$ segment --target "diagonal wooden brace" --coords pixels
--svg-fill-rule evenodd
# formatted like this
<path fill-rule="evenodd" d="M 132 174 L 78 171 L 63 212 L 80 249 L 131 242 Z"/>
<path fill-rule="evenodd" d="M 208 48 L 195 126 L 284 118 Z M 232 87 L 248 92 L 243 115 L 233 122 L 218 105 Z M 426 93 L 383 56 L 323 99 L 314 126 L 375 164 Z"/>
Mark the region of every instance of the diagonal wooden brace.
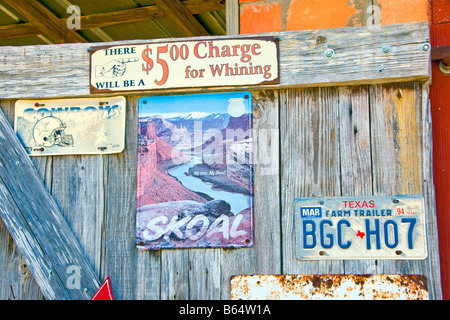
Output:
<path fill-rule="evenodd" d="M 73 233 L 50 194 L 47 191 L 38 173 L 15 133 L 1 110 L 0 111 L 0 215 L 28 266 L 45 298 L 49 300 L 89 300 L 101 285 L 98 276 L 94 271 Z"/>

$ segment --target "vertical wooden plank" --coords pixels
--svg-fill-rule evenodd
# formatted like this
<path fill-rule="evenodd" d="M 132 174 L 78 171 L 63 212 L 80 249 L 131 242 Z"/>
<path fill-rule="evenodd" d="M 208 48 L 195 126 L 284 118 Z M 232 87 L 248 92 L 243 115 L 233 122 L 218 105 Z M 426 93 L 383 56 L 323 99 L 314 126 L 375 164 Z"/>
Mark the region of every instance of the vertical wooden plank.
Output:
<path fill-rule="evenodd" d="M 114 295 L 118 291 L 118 295 L 124 300 L 156 300 L 160 299 L 160 292 L 159 288 L 160 278 L 160 264 L 161 256 L 160 252 L 138 252 L 134 262 L 136 265 L 135 270 L 136 274 L 133 276 L 129 276 L 128 280 L 133 282 L 132 288 L 136 292 L 128 297 L 123 297 L 120 291 L 121 279 L 115 279 L 112 283 Z M 130 248 L 130 250 L 135 250 L 135 248 Z"/>
<path fill-rule="evenodd" d="M 53 170 L 51 188 L 51 193 L 61 210 L 70 227 L 74 233 L 97 274 L 99 274 L 100 268 L 101 236 L 101 230 L 104 218 L 104 199 L 105 195 L 103 181 L 104 171 L 103 169 L 105 156 L 100 156 L 90 155 L 88 156 L 66 156 L 54 157 L 53 162 Z"/>
<path fill-rule="evenodd" d="M 343 273 L 343 261 L 299 261 L 295 257 L 294 209 L 294 198 L 302 197 L 340 196 L 341 191 L 339 145 L 339 112 L 338 103 L 339 93 L 337 88 L 313 88 L 297 90 L 281 90 L 280 125 L 281 147 L 281 175 L 282 235 L 282 257 L 284 274 L 316 274 Z"/>
<path fill-rule="evenodd" d="M 2 271 L 0 279 L 0 300 L 6 300 L 10 299 L 13 300 L 20 297 L 20 293 L 19 289 L 21 285 L 20 277 L 18 273 L 21 256 L 17 249 L 15 244 L 2 220 L 0 223 L 0 267 Z"/>
<path fill-rule="evenodd" d="M 139 252 L 135 245 L 136 219 L 136 181 L 137 145 L 138 97 L 128 97 L 127 102 L 126 136 L 125 151 L 119 154 L 109 155 L 104 171 L 105 197 L 105 216 L 102 229 L 102 250 L 101 257 L 100 278 L 104 279 L 110 274 L 114 297 L 118 300 L 133 300 L 138 298 L 153 299 L 160 299 L 159 291 L 160 283 L 159 279 L 160 269 L 160 252 Z"/>
<path fill-rule="evenodd" d="M 13 240 L 9 234 L 2 220 L 0 227 L 0 267 L 2 271 L 1 273 L 0 300 L 43 300 L 44 297 L 32 275 L 31 272 Z"/>
<path fill-rule="evenodd" d="M 429 289 L 433 298 L 437 300 L 446 299 L 443 292 L 448 290 L 441 278 L 441 271 L 447 266 L 441 263 L 441 259 L 439 253 L 441 248 L 438 227 L 438 220 L 436 206 L 436 198 L 434 185 L 433 166 L 433 139 L 432 124 L 431 107 L 429 97 L 429 88 L 428 84 L 416 83 L 416 93 L 422 89 L 421 106 L 418 116 L 422 126 L 422 134 L 418 137 L 421 144 L 422 155 L 421 160 L 422 166 L 421 170 L 422 192 L 425 199 L 425 208 L 428 213 L 427 218 L 427 232 L 428 240 L 427 240 L 429 256 L 425 263 L 429 275 L 431 285 Z"/>
<path fill-rule="evenodd" d="M 374 193 L 391 195 L 398 194 L 420 194 L 421 190 L 419 157 L 418 130 L 416 115 L 416 102 L 413 83 L 393 85 L 376 85 L 371 87 L 371 105 L 373 161 Z"/>
<path fill-rule="evenodd" d="M 416 119 L 416 109 L 413 83 L 393 85 L 376 85 L 370 87 L 371 111 L 372 154 L 374 194 L 379 195 L 395 195 L 420 194 L 421 190 L 419 156 L 418 131 Z M 401 261 L 393 260 L 379 260 L 377 267 L 377 273 L 424 274 L 425 270 L 421 266 L 421 262 L 412 260 Z"/>
<path fill-rule="evenodd" d="M 370 98 L 371 102 L 371 119 L 372 145 L 373 185 L 374 194 L 394 195 L 399 194 L 425 194 L 421 184 L 427 175 L 430 180 L 430 171 L 424 172 L 423 163 L 423 157 L 429 156 L 429 151 L 422 150 L 424 145 L 423 126 L 428 126 L 425 121 L 427 112 L 423 110 L 422 88 L 413 83 L 401 83 L 403 84 L 381 85 L 371 86 Z M 422 274 L 427 277 L 430 290 L 430 299 L 440 299 L 439 291 L 440 281 L 438 274 L 439 266 L 435 257 L 438 251 L 436 244 L 437 238 L 436 229 L 431 229 L 432 222 L 435 218 L 435 212 L 432 207 L 432 200 L 430 200 L 430 185 L 425 193 L 427 206 L 426 218 L 427 230 L 428 258 L 424 260 L 407 260 L 403 261 L 391 260 L 379 260 L 377 270 L 380 273 Z"/>
<path fill-rule="evenodd" d="M 189 250 L 182 250 L 161 250 L 161 300 L 189 300 Z"/>
<path fill-rule="evenodd" d="M 353 87 L 339 87 L 339 115 L 340 119 L 339 138 L 340 142 L 341 188 L 342 196 L 363 196 L 372 195 L 372 175 L 371 156 L 369 91 L 368 86 L 357 86 Z M 376 272 L 376 260 L 346 260 L 344 263 L 345 274 L 371 274 Z"/>
<path fill-rule="evenodd" d="M 18 269 L 22 279 L 23 283 L 20 287 L 20 295 L 17 299 L 26 300 L 33 300 L 37 299 L 39 300 L 44 299 L 44 297 L 32 275 L 30 270 L 25 260 L 21 256 L 20 262 Z M 52 179 L 52 171 L 53 157 L 34 157 L 30 158 L 34 165 L 43 182 L 45 187 L 49 193 L 51 193 Z M 13 127 L 14 123 L 14 115 L 15 101 L 11 102 L 10 111 L 7 115 L 8 119 Z"/>
<path fill-rule="evenodd" d="M 0 270 L 4 271 L 0 275 L 0 300 L 41 300 L 44 298 L 25 261 L 19 251 L 3 221 L 4 220 L 0 220 Z M 13 127 L 14 119 L 14 107 L 15 101 L 4 100 L 0 100 L 0 108 L 3 112 L 11 125 Z"/>
<path fill-rule="evenodd" d="M 253 248 L 254 252 L 252 259 L 258 265 L 256 273 L 266 273 L 270 271 L 276 273 L 281 272 L 281 245 L 280 194 L 280 183 L 279 179 L 280 169 L 280 147 L 279 143 L 280 139 L 279 118 L 279 95 L 278 91 L 253 91 L 252 96 L 253 101 L 254 155 L 254 222 L 255 244 Z"/>
<path fill-rule="evenodd" d="M 254 228 L 255 244 L 252 248 L 230 249 L 222 249 L 222 299 L 230 299 L 230 280 L 232 275 L 259 274 L 281 274 L 281 238 L 279 186 L 280 186 L 279 175 L 279 97 L 277 91 L 252 91 L 253 111 L 254 164 Z"/>
<path fill-rule="evenodd" d="M 240 16 L 239 0 L 227 0 L 225 4 L 226 5 L 225 9 L 226 17 L 226 34 L 228 35 L 239 34 L 239 14 Z"/>
<path fill-rule="evenodd" d="M 14 126 L 14 111 L 15 101 L 11 100 L 0 100 L 0 106 L 5 116 L 12 127 Z"/>
<path fill-rule="evenodd" d="M 339 106 L 340 128 L 339 126 L 341 173 L 342 196 L 363 196 L 372 194 L 372 173 L 370 152 L 371 152 L 370 132 L 369 101 L 369 94 L 367 86 L 360 86 L 356 87 L 339 87 Z"/>
<path fill-rule="evenodd" d="M 44 298 L 26 263 L 9 233 L 2 220 L 0 222 L 0 268 L 2 271 L 0 278 L 0 300 L 41 300 Z"/>
<path fill-rule="evenodd" d="M 98 279 L 82 251 L 75 237 L 53 199 L 48 193 L 33 165 L 4 115 L 0 111 L 2 163 L 0 193 L 2 198 L 0 211 L 4 222 L 21 252 L 28 263 L 31 270 L 42 291 L 47 299 L 86 299 L 89 290 L 93 291 L 97 289 L 99 285 Z M 83 274 L 79 279 L 81 284 L 79 288 L 68 288 L 66 269 L 71 265 L 77 265 Z"/>
<path fill-rule="evenodd" d="M 51 193 L 52 189 L 53 169 L 53 157 L 32 157 L 31 159 L 46 188 L 49 193 Z"/>
<path fill-rule="evenodd" d="M 188 263 L 189 267 L 189 300 L 221 300 L 221 290 L 222 286 L 221 281 L 221 267 L 222 263 L 221 254 L 221 249 L 191 249 L 189 252 L 189 259 Z"/>

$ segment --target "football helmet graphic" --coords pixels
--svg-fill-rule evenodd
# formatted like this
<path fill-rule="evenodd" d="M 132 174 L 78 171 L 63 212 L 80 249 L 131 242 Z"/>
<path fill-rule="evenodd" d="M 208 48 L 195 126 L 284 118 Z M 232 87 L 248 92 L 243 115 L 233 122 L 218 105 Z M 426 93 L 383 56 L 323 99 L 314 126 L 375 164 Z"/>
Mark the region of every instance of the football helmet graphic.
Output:
<path fill-rule="evenodd" d="M 55 145 L 62 147 L 66 147 L 73 146 L 73 136 L 64 133 L 66 126 L 60 119 L 51 116 L 40 119 L 35 125 L 33 134 L 35 142 L 38 146 L 47 147 L 51 147 Z"/>

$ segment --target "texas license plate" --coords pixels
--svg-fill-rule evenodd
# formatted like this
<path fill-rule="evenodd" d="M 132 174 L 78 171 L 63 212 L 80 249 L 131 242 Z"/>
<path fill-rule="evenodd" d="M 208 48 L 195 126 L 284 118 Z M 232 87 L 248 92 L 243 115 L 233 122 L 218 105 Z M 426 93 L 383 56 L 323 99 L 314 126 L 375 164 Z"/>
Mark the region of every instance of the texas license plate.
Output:
<path fill-rule="evenodd" d="M 15 105 L 15 131 L 27 152 L 31 156 L 69 155 L 92 154 L 106 154 L 122 152 L 124 148 L 126 101 L 124 97 L 103 97 L 95 99 L 67 99 L 45 100 L 18 100 Z"/>
<path fill-rule="evenodd" d="M 423 196 L 370 196 L 366 197 L 305 198 L 299 198 L 295 200 L 295 221 L 296 257 L 300 260 L 382 259 L 425 259 L 427 255 L 424 201 Z"/>

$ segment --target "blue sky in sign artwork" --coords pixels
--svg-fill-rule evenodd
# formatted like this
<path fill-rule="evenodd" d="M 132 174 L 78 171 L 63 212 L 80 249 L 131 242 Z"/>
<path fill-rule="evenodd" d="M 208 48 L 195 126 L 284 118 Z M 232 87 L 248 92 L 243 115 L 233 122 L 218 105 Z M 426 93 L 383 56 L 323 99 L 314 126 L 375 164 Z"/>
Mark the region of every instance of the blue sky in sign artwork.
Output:
<path fill-rule="evenodd" d="M 228 113 L 229 109 L 230 99 L 242 98 L 242 101 L 245 106 L 245 110 L 244 113 L 252 113 L 252 104 L 247 102 L 251 101 L 251 92 L 228 92 L 226 93 L 198 94 L 163 96 L 157 96 L 141 98 L 139 102 L 139 116 L 142 117 L 158 114 L 165 118 L 168 118 L 182 114 L 191 113 L 204 113 L 208 114 L 215 113 Z"/>

